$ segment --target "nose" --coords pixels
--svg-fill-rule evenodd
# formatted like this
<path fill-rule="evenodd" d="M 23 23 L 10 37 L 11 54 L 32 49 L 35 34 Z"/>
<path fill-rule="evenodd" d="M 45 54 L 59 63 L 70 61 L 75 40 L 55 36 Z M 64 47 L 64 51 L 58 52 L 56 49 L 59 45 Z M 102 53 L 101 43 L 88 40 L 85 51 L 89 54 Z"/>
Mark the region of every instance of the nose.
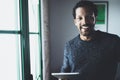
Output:
<path fill-rule="evenodd" d="M 84 18 L 83 23 L 86 24 L 87 20 L 86 22 L 86 18 Z"/>
<path fill-rule="evenodd" d="M 85 24 L 89 23 L 89 21 L 85 16 L 83 19 L 83 24 Z"/>

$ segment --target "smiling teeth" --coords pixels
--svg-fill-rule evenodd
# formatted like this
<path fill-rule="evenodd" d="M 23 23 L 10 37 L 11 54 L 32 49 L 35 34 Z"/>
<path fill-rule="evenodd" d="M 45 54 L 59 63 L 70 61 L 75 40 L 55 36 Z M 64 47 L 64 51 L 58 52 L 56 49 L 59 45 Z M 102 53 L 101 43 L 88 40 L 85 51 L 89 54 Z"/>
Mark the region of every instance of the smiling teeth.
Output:
<path fill-rule="evenodd" d="M 82 27 L 85 28 L 89 28 L 87 27 Z"/>

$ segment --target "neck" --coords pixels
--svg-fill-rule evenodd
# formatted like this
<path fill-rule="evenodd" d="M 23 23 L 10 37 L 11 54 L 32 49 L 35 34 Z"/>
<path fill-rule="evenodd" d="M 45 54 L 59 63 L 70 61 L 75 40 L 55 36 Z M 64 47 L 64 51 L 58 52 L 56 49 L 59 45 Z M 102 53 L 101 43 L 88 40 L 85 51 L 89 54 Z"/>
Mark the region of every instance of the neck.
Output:
<path fill-rule="evenodd" d="M 85 41 L 89 41 L 92 40 L 93 37 L 91 36 L 86 36 L 80 35 L 81 40 Z"/>

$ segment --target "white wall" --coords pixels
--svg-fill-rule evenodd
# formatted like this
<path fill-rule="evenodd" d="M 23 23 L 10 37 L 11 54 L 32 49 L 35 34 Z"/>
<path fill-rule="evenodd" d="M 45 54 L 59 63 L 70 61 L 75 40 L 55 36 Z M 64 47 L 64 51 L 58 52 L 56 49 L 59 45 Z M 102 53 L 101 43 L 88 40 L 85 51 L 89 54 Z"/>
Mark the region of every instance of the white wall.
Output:
<path fill-rule="evenodd" d="M 50 66 L 50 71 L 53 72 L 59 72 L 61 67 L 63 58 L 63 54 L 64 46 L 65 42 L 71 39 L 77 35 L 78 33 L 77 28 L 74 26 L 73 21 L 72 13 L 72 9 L 76 2 L 80 1 L 78 0 L 49 0 L 49 14 L 50 30 L 50 63 L 51 61 Z M 111 33 L 118 34 L 120 37 L 120 14 L 119 16 L 120 12 L 120 0 L 108 0 L 109 2 L 109 7 L 108 14 L 109 12 L 108 19 L 109 17 L 108 24 L 108 32 Z M 105 1 L 103 0 L 90 0 L 93 1 Z"/>
<path fill-rule="evenodd" d="M 120 13 L 119 15 L 120 11 L 120 0 L 109 0 L 109 25 L 108 30 L 110 33 L 114 33 L 119 35 L 120 37 Z"/>

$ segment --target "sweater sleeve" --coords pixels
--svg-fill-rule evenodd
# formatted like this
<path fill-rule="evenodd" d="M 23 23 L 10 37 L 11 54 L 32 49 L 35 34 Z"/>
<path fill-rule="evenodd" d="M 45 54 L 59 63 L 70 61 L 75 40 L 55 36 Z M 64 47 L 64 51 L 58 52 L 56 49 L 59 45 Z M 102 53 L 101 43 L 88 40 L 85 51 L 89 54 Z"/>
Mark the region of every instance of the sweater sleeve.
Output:
<path fill-rule="evenodd" d="M 116 46 L 115 44 L 116 47 L 116 51 L 115 49 L 116 55 L 117 62 L 119 62 L 120 64 L 120 37 L 117 36 Z"/>
<path fill-rule="evenodd" d="M 70 53 L 69 48 L 70 48 L 69 43 L 66 43 L 64 49 L 64 55 L 63 64 L 61 70 L 61 72 L 70 72 L 71 68 L 70 70 L 69 59 L 69 51 Z"/>

